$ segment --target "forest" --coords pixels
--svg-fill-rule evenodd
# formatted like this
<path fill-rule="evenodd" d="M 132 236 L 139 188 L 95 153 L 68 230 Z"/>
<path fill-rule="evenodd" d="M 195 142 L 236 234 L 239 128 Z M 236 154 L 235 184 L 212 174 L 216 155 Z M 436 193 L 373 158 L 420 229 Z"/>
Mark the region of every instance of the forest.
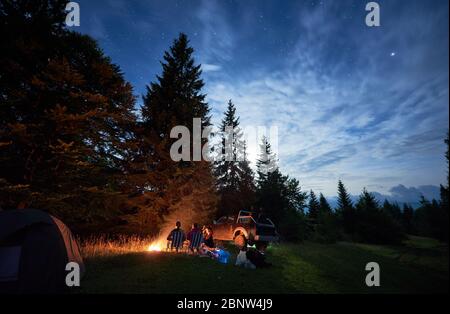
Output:
<path fill-rule="evenodd" d="M 32 1 L 1 1 L 0 16 L 2 40 L 0 63 L 0 210 L 41 209 L 59 217 L 79 236 L 124 234 L 142 236 L 154 236 L 180 218 L 186 226 L 194 222 L 206 224 L 221 216 L 234 215 L 244 209 L 263 213 L 273 220 L 283 241 L 292 242 L 312 241 L 322 243 L 332 243 L 342 240 L 379 244 L 400 244 L 407 235 L 425 236 L 448 242 L 449 230 L 448 197 L 449 193 L 448 172 L 446 185 L 441 185 L 441 199 L 428 200 L 422 197 L 419 208 L 389 202 L 379 203 L 371 192 L 364 188 L 357 202 L 353 203 L 343 181 L 336 182 L 339 206 L 332 208 L 323 194 L 302 189 L 301 179 L 282 172 L 268 138 L 261 138 L 259 158 L 254 168 L 247 159 L 242 131 L 235 133 L 233 141 L 243 147 L 243 157 L 231 160 L 172 161 L 169 148 L 176 140 L 169 135 L 173 127 L 181 124 L 192 131 L 194 118 L 201 118 L 202 129 L 211 126 L 211 109 L 203 92 L 205 83 L 202 79 L 202 66 L 195 61 L 195 52 L 184 32 L 179 34 L 161 57 L 161 71 L 155 79 L 149 78 L 145 95 L 135 95 L 132 85 L 126 81 L 124 74 L 93 38 L 68 29 L 65 24 L 65 0 Z M 224 98 L 228 105 L 218 129 L 223 133 L 228 125 L 240 129 L 239 104 Z M 224 144 L 224 136 L 220 132 L 214 135 Z M 441 143 L 447 147 L 447 166 L 449 138 Z M 142 96 L 142 106 L 137 105 Z"/>

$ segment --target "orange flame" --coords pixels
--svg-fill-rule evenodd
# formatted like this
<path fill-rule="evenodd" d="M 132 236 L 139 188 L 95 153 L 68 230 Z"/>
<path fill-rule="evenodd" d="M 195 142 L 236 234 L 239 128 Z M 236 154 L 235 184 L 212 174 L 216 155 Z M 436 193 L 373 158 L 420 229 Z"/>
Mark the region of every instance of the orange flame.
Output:
<path fill-rule="evenodd" d="M 160 252 L 165 250 L 167 242 L 165 239 L 161 238 L 159 239 L 158 239 L 149 244 L 147 248 L 147 251 L 152 252 Z"/>

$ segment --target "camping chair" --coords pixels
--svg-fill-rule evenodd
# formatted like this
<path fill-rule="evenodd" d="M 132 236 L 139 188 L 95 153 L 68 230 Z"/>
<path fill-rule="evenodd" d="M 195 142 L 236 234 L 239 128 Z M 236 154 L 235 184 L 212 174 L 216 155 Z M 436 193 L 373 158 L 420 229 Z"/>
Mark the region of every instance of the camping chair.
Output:
<path fill-rule="evenodd" d="M 190 240 L 189 247 L 190 251 L 194 252 L 195 249 L 198 253 L 200 245 L 203 243 L 203 235 L 201 231 L 197 231 L 192 234 L 191 242 Z"/>
<path fill-rule="evenodd" d="M 177 253 L 180 249 L 184 249 L 183 248 L 185 237 L 184 232 L 180 230 L 178 231 L 173 231 L 172 234 L 172 239 L 167 241 L 167 250 L 169 251 L 173 251 L 171 250 L 175 249 Z"/>

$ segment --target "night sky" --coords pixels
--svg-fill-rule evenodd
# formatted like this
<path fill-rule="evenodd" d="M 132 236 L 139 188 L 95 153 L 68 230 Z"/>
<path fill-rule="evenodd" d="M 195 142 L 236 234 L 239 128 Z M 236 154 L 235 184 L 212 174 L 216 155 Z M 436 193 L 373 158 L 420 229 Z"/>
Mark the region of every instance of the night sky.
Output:
<path fill-rule="evenodd" d="M 212 109 L 213 121 L 216 125 L 223 115 L 228 98 L 235 103 L 243 126 L 277 126 L 279 130 L 278 155 L 282 172 L 298 178 L 304 190 L 313 189 L 329 196 L 336 195 L 337 180 L 342 179 L 352 194 L 359 194 L 363 187 L 401 201 L 416 201 L 420 193 L 437 198 L 438 186 L 446 181 L 445 146 L 443 142 L 448 129 L 449 106 L 448 1 L 401 0 L 377 1 L 381 8 L 381 28 L 368 28 L 365 23 L 365 0 L 304 1 L 256 0 L 187 0 L 141 1 L 119 0 L 91 1 L 79 1 L 81 9 L 81 26 L 73 30 L 89 34 L 98 40 L 101 47 L 123 71 L 127 80 L 133 85 L 139 105 L 146 86 L 161 72 L 160 59 L 179 32 L 187 33 L 195 50 L 195 60 L 202 65 L 207 99 Z M 256 159 L 256 146 L 250 144 L 250 160 Z"/>

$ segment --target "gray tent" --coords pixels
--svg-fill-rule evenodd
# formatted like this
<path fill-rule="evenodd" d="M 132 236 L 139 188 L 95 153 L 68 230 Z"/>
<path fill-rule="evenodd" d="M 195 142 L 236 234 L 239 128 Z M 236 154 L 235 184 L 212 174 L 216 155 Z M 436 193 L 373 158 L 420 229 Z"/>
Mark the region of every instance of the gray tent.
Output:
<path fill-rule="evenodd" d="M 30 209 L 22 209 L 20 210 L 12 210 L 0 211 L 0 293 L 56 293 L 63 292 L 66 287 L 66 265 L 70 262 L 79 263 L 82 274 L 84 270 L 84 264 L 77 243 L 68 227 L 58 219 L 43 211 Z"/>

